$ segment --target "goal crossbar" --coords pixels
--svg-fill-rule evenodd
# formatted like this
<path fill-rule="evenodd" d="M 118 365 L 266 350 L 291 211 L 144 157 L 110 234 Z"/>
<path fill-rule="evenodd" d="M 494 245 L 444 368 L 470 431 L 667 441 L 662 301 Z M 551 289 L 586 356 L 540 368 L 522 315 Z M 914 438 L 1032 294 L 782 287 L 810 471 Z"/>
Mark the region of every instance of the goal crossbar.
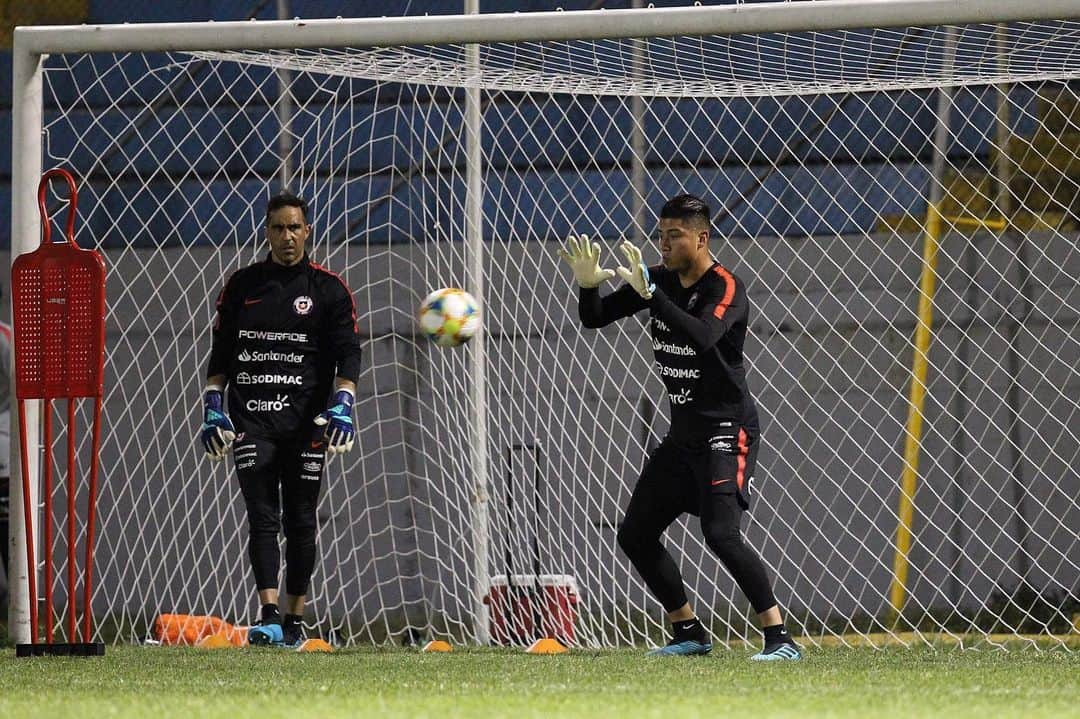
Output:
<path fill-rule="evenodd" d="M 386 18 L 294 20 L 23 27 L 15 29 L 15 53 L 29 54 L 116 51 L 173 51 L 216 50 L 244 47 L 252 49 L 293 49 L 344 46 L 356 47 L 487 42 L 589 40 L 690 35 L 786 32 L 1059 19 L 1080 18 L 1080 0 L 1045 0 L 1033 6 L 1011 0 L 816 0 L 812 1 L 678 8 L 516 13 Z"/>

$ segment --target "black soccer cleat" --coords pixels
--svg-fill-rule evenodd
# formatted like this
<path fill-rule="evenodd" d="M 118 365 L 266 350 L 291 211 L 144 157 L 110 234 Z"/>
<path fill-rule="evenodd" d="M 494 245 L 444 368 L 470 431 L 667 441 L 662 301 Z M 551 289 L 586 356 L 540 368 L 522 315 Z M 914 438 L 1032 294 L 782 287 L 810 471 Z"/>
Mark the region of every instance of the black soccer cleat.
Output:
<path fill-rule="evenodd" d="M 284 626 L 282 631 L 283 637 L 280 646 L 287 648 L 298 648 L 304 643 L 305 638 L 302 626 L 299 625 L 295 626 Z"/>

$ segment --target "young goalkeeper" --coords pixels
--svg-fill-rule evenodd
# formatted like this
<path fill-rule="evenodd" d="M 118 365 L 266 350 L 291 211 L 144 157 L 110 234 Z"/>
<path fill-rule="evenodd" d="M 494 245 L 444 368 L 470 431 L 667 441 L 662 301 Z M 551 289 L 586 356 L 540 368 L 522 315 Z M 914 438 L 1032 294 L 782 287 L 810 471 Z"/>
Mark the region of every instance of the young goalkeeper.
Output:
<path fill-rule="evenodd" d="M 669 395 L 671 420 L 669 433 L 648 459 L 633 492 L 617 537 L 619 544 L 654 595 L 661 602 L 673 627 L 671 642 L 649 654 L 666 655 L 704 655 L 712 649 L 711 640 L 689 604 L 678 566 L 660 541 L 665 529 L 685 511 L 698 516 L 705 541 L 726 567 L 756 611 L 764 634 L 764 649 L 751 658 L 757 661 L 799 660 L 802 655 L 785 628 L 765 567 L 756 553 L 743 542 L 739 527 L 742 513 L 747 510 L 759 439 L 758 413 L 746 383 L 742 348 L 748 324 L 749 305 L 743 282 L 713 259 L 709 250 L 711 208 L 699 198 L 684 194 L 671 199 L 661 209 L 659 225 L 662 265 L 649 268 L 642 262 L 640 250 L 626 241 L 620 247 L 630 266 L 616 269 L 626 284 L 602 298 L 597 287 L 617 273 L 599 267 L 599 244 L 590 244 L 588 236 L 570 237 L 560 255 L 572 268 L 579 287 L 579 316 L 584 327 L 598 328 L 648 308 L 656 367 Z"/>

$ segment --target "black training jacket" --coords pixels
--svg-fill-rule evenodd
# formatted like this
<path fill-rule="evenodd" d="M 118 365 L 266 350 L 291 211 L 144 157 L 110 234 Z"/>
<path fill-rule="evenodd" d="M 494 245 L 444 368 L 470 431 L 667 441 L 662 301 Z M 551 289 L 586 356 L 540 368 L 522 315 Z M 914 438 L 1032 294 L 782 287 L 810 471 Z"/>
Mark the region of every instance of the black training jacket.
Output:
<path fill-rule="evenodd" d="M 270 257 L 232 273 L 218 299 L 207 376 L 225 375 L 227 379 L 227 409 L 237 431 L 270 438 L 296 438 L 297 433 L 313 430 L 312 419 L 327 407 L 335 375 L 356 382 L 359 376 L 361 355 L 353 296 L 340 277 L 313 262 L 305 255 L 299 263 L 288 268 L 277 264 Z"/>
<path fill-rule="evenodd" d="M 677 274 L 659 266 L 649 268 L 650 277 L 656 286 L 652 298 L 646 301 L 626 283 L 610 295 L 601 297 L 597 289 L 580 289 L 579 313 L 583 326 L 597 328 L 645 309 L 649 309 L 655 369 L 666 387 L 671 407 L 671 435 L 691 438 L 706 435 L 714 428 L 729 426 L 731 422 L 757 430 L 758 412 L 746 382 L 743 349 L 749 314 L 749 303 L 743 282 L 717 262 L 689 288 L 682 287 Z"/>

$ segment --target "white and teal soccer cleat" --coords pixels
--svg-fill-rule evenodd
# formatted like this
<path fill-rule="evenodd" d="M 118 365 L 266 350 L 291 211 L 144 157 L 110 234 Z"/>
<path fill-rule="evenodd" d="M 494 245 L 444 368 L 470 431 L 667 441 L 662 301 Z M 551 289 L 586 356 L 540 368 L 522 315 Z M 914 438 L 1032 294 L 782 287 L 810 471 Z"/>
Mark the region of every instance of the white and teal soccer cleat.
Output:
<path fill-rule="evenodd" d="M 688 640 L 679 640 L 673 639 L 666 646 L 651 650 L 647 652 L 647 656 L 701 656 L 709 654 L 712 648 L 712 644 L 706 641 Z"/>
<path fill-rule="evenodd" d="M 801 651 L 795 643 L 788 642 L 784 642 L 767 646 L 760 652 L 751 657 L 752 661 L 766 662 L 781 661 L 799 661 L 802 657 Z"/>

